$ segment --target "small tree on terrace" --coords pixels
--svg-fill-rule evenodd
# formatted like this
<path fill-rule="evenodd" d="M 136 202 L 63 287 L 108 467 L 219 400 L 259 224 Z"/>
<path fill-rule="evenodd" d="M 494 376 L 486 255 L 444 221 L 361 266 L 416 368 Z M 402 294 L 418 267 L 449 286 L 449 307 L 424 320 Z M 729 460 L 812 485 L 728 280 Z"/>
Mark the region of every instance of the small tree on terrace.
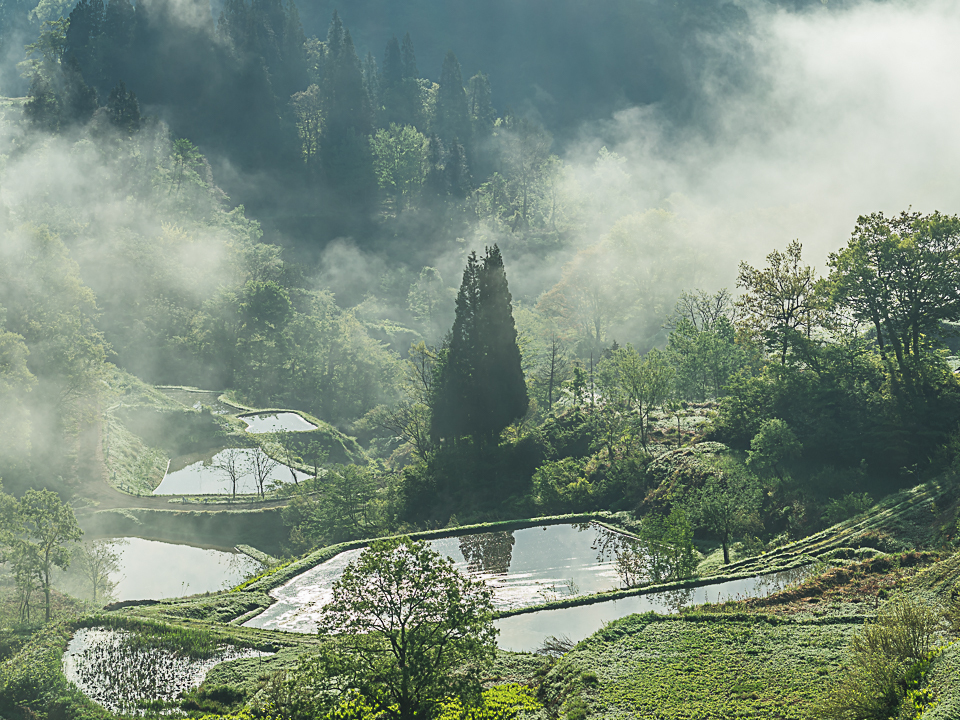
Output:
<path fill-rule="evenodd" d="M 493 625 L 491 592 L 483 583 L 469 580 L 455 571 L 452 561 L 429 549 L 425 542 L 407 539 L 376 541 L 347 569 L 333 587 L 333 601 L 325 606 L 318 631 L 336 637 L 335 647 L 322 656 L 326 676 L 338 679 L 344 697 L 357 692 L 381 715 L 397 720 L 434 717 L 443 701 L 456 696 L 470 706 L 480 699 L 480 668 L 494 656 L 496 631 Z"/>
<path fill-rule="evenodd" d="M 236 495 L 238 482 L 246 470 L 246 464 L 243 459 L 243 452 L 238 448 L 229 448 L 220 453 L 219 458 L 214 467 L 231 485 L 233 499 Z"/>
<path fill-rule="evenodd" d="M 261 448 L 257 447 L 253 452 L 249 462 L 249 466 L 254 476 L 259 494 L 262 499 L 265 495 L 265 486 L 266 482 L 270 477 L 273 471 L 280 463 L 272 458 Z"/>
<path fill-rule="evenodd" d="M 755 523 L 762 503 L 762 488 L 757 479 L 734 460 L 728 457 L 719 462 L 716 475 L 708 479 L 702 488 L 692 493 L 687 502 L 687 511 L 698 523 L 716 536 L 722 544 L 724 564 L 730 564 L 729 546 L 732 540 Z"/>
<path fill-rule="evenodd" d="M 96 604 L 110 596 L 118 583 L 111 579 L 111 574 L 120 570 L 120 555 L 118 547 L 127 543 L 123 540 L 115 541 L 101 539 L 80 545 L 76 557 L 82 577 L 89 582 L 92 596 L 92 602 Z"/>
<path fill-rule="evenodd" d="M 17 553 L 26 575 L 32 575 L 44 592 L 46 621 L 50 621 L 52 576 L 53 567 L 64 569 L 70 565 L 70 554 L 66 547 L 67 543 L 79 540 L 82 534 L 72 508 L 61 501 L 57 494 L 48 490 L 38 490 L 30 488 L 20 500 L 17 514 L 22 535 L 14 543 L 20 548 Z"/>

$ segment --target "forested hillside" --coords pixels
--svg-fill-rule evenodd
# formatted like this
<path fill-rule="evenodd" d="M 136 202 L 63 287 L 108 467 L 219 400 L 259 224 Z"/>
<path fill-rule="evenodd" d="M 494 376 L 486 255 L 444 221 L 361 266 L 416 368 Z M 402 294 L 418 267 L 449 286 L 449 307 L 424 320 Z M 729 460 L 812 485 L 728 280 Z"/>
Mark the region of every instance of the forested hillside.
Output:
<path fill-rule="evenodd" d="M 148 712 L 246 719 L 624 716 L 914 718 L 952 707 L 960 585 L 955 552 L 960 541 L 960 212 L 955 203 L 958 108 L 950 95 L 960 14 L 945 0 L 780 2 L 441 3 L 143 0 L 0 0 L 0 716 L 68 720 Z M 120 592 L 120 555 L 146 552 L 147 542 L 226 557 L 232 569 L 141 591 Z M 202 660 L 213 679 L 166 692 L 117 679 L 122 669 L 156 662 L 157 677 Z M 565 626 L 512 654 L 496 648 L 495 618 L 502 634 L 569 609 Z M 380 614 L 412 598 L 429 609 L 409 636 L 394 637 Z M 637 654 L 668 645 L 674 660 L 639 678 Z M 597 630 L 612 610 L 648 600 L 650 612 Z M 589 555 L 583 566 L 548 558 L 570 544 Z M 186 570 L 142 554 L 129 567 Z M 83 684 L 96 675 L 112 689 L 98 695 Z M 727 674 L 750 677 L 716 694 Z"/>

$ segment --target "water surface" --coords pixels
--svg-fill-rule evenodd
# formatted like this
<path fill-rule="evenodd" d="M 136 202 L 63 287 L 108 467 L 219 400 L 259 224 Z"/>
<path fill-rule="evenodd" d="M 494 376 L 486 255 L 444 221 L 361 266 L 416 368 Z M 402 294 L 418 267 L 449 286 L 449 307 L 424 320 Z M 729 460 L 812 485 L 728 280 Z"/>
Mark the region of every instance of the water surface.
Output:
<path fill-rule="evenodd" d="M 236 494 L 251 494 L 259 492 L 255 475 L 251 468 L 251 462 L 257 449 L 245 448 L 220 448 L 203 453 L 197 453 L 176 458 L 171 461 L 164 477 L 159 486 L 153 491 L 153 495 L 181 495 L 232 494 L 233 486 L 228 474 L 222 468 L 231 453 L 235 453 L 240 470 L 236 490 Z M 269 490 L 272 485 L 304 480 L 309 475 L 277 463 L 271 470 L 265 484 L 265 490 Z"/>
<path fill-rule="evenodd" d="M 255 434 L 285 431 L 301 432 L 314 430 L 317 426 L 309 422 L 297 413 L 288 412 L 266 414 L 248 415 L 241 418 L 248 424 L 247 431 Z"/>
<path fill-rule="evenodd" d="M 144 715 L 141 705 L 145 701 L 173 701 L 202 683 L 206 675 L 215 665 L 228 660 L 269 655 L 258 651 L 225 646 L 212 657 L 204 659 L 187 658 L 166 650 L 137 648 L 131 645 L 132 633 L 104 628 L 80 628 L 75 633 L 62 657 L 63 674 L 91 699 L 115 713 Z"/>
<path fill-rule="evenodd" d="M 566 636 L 576 643 L 601 629 L 604 624 L 633 614 L 653 611 L 663 614 L 678 613 L 680 608 L 710 602 L 718 602 L 768 596 L 802 580 L 812 572 L 813 565 L 793 570 L 750 578 L 729 581 L 694 588 L 653 593 L 581 606 L 554 610 L 545 610 L 499 619 L 495 624 L 499 631 L 498 644 L 502 649 L 517 651 L 535 651 L 548 636 Z"/>
<path fill-rule="evenodd" d="M 494 590 L 494 606 L 499 610 L 515 609 L 572 596 L 591 594 L 623 587 L 625 579 L 610 548 L 629 539 L 624 536 L 592 523 L 576 525 L 549 525 L 513 531 L 492 532 L 437 539 L 428 542 L 432 549 L 451 558 L 458 570 L 476 579 L 482 579 Z M 362 549 L 341 553 L 330 560 L 304 572 L 270 593 L 277 600 L 271 607 L 247 623 L 251 626 L 297 632 L 316 632 L 316 620 L 324 605 L 332 599 L 332 587 L 347 564 L 359 556 Z"/>
<path fill-rule="evenodd" d="M 204 592 L 213 592 L 235 586 L 251 574 L 261 569 L 260 563 L 241 553 L 219 549 L 205 548 L 131 537 L 116 539 L 116 548 L 120 556 L 120 570 L 111 575 L 111 580 L 118 582 L 113 596 L 118 600 L 162 599 Z"/>
<path fill-rule="evenodd" d="M 222 415 L 236 414 L 241 409 L 219 400 L 220 391 L 189 390 L 177 388 L 157 388 L 166 396 L 189 407 L 200 410 L 204 407 L 209 408 L 213 414 Z"/>

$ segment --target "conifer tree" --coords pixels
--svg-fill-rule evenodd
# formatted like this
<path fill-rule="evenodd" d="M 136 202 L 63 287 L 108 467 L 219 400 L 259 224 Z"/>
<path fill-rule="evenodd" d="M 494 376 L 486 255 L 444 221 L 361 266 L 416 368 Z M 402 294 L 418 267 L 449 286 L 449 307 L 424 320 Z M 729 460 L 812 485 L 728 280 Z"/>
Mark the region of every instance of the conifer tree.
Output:
<path fill-rule="evenodd" d="M 447 53 L 443 63 L 437 94 L 435 122 L 435 133 L 447 144 L 458 142 L 467 148 L 471 139 L 471 127 L 466 94 L 464 89 L 460 64 L 452 50 Z"/>
<path fill-rule="evenodd" d="M 409 32 L 407 32 L 404 37 L 401 50 L 402 60 L 402 78 L 407 79 L 418 80 L 419 76 L 413 44 Z"/>
<path fill-rule="evenodd" d="M 371 112 L 368 98 L 363 82 L 362 68 L 349 32 L 335 11 L 328 33 L 323 79 L 320 89 L 325 122 L 319 154 L 327 179 L 347 197 L 363 202 L 371 198 L 376 188 L 368 138 L 371 128 Z"/>
<path fill-rule="evenodd" d="M 528 402 L 511 303 L 502 257 L 498 247 L 488 248 L 482 261 L 478 261 L 475 253 L 470 253 L 456 302 L 455 321 L 438 362 L 439 370 L 432 420 L 432 432 L 435 437 L 456 441 L 470 435 L 478 445 L 494 444 L 504 428 L 525 414 Z"/>
<path fill-rule="evenodd" d="M 107 107 L 111 124 L 120 129 L 132 134 L 138 131 L 141 125 L 141 117 L 139 103 L 134 93 L 127 90 L 122 80 L 110 92 Z"/>
<path fill-rule="evenodd" d="M 384 89 L 390 89 L 400 85 L 403 79 L 403 67 L 400 46 L 396 37 L 392 36 L 385 49 L 382 65 L 382 82 Z"/>

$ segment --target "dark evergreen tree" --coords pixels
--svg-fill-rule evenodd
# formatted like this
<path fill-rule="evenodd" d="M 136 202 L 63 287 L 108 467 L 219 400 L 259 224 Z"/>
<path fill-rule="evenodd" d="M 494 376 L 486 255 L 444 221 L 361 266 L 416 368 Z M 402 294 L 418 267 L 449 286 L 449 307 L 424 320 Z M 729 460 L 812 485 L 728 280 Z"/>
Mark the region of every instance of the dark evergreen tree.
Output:
<path fill-rule="evenodd" d="M 60 122 L 60 100 L 51 81 L 40 72 L 36 72 L 32 77 L 23 111 L 25 119 L 34 127 L 55 133 L 59 128 Z"/>
<path fill-rule="evenodd" d="M 471 185 L 471 179 L 464 147 L 458 142 L 453 142 L 445 159 L 443 167 L 444 189 L 446 194 L 458 199 L 464 199 L 470 191 Z"/>
<path fill-rule="evenodd" d="M 321 85 L 321 102 L 324 113 L 324 128 L 319 154 L 327 180 L 344 196 L 363 203 L 373 200 L 376 186 L 368 137 L 371 130 L 371 112 L 363 81 L 362 70 L 349 31 L 345 29 L 335 11 L 328 34 L 323 81 Z"/>
<path fill-rule="evenodd" d="M 86 84 L 79 63 L 76 58 L 70 58 L 62 69 L 61 98 L 61 126 L 68 124 L 84 124 L 90 120 L 98 108 L 97 92 Z"/>
<path fill-rule="evenodd" d="M 363 76 L 363 85 L 367 95 L 367 99 L 371 110 L 374 122 L 376 124 L 381 105 L 381 80 L 375 59 L 372 53 L 368 52 L 367 56 L 363 64 L 362 72 Z"/>
<path fill-rule="evenodd" d="M 512 299 L 508 286 L 502 256 L 498 246 L 487 248 L 478 280 L 478 292 L 480 304 L 477 320 L 477 332 L 483 347 L 481 370 L 478 378 L 483 389 L 481 410 L 478 417 L 478 429 L 483 436 L 494 440 L 511 423 L 523 417 L 528 407 L 528 399 L 517 338 L 517 332 L 512 314 Z"/>
<path fill-rule="evenodd" d="M 402 58 L 402 75 L 403 79 L 419 80 L 419 75 L 412 40 L 408 31 L 404 37 L 401 50 Z"/>
<path fill-rule="evenodd" d="M 453 51 L 448 51 L 443 63 L 437 95 L 434 123 L 434 130 L 445 144 L 456 142 L 468 147 L 471 140 L 471 126 L 466 93 L 464 89 L 460 65 Z"/>
<path fill-rule="evenodd" d="M 81 71 L 90 82 L 96 83 L 101 73 L 101 54 L 100 49 L 104 23 L 104 7 L 103 0 L 80 0 L 69 15 L 69 25 L 66 32 L 64 60 L 75 59 Z"/>
<path fill-rule="evenodd" d="M 462 437 L 473 435 L 476 426 L 477 400 L 477 362 L 482 351 L 477 335 L 479 308 L 479 280 L 480 266 L 474 251 L 468 257 L 457 298 L 454 324 L 444 343 L 444 347 L 438 359 L 438 378 L 434 385 L 435 394 L 431 419 L 431 433 L 436 440 L 447 438 L 456 442 Z"/>
<path fill-rule="evenodd" d="M 434 400 L 432 432 L 435 437 L 456 441 L 470 435 L 479 446 L 496 442 L 503 429 L 524 415 L 529 405 L 512 311 L 512 301 L 499 248 L 494 244 L 479 263 L 474 252 L 469 257 L 456 303 L 456 317 L 440 360 Z"/>
<path fill-rule="evenodd" d="M 139 130 L 142 122 L 139 105 L 135 94 L 131 91 L 127 91 L 125 84 L 121 81 L 111 90 L 108 100 L 107 107 L 111 124 L 129 134 L 133 134 Z"/>
<path fill-rule="evenodd" d="M 473 126 L 474 137 L 486 138 L 491 133 L 496 116 L 492 103 L 492 91 L 488 76 L 479 72 L 470 79 L 469 84 L 468 110 Z"/>
<path fill-rule="evenodd" d="M 422 128 L 422 103 L 420 99 L 420 87 L 412 41 L 408 32 L 404 38 L 402 49 L 394 36 L 386 45 L 383 64 L 381 101 L 383 106 L 382 123 L 385 128 L 392 123 L 402 126 L 409 125 Z"/>
<path fill-rule="evenodd" d="M 403 79 L 403 67 L 400 47 L 396 37 L 392 36 L 385 49 L 382 65 L 382 81 L 384 89 L 391 89 L 399 86 Z"/>
<path fill-rule="evenodd" d="M 444 169 L 444 153 L 443 142 L 433 133 L 428 140 L 427 171 L 423 191 L 424 198 L 428 200 L 437 200 L 447 197 L 446 179 Z"/>
<path fill-rule="evenodd" d="M 136 22 L 136 12 L 130 0 L 110 0 L 106 8 L 103 27 L 102 48 L 102 80 L 106 83 L 106 87 L 114 86 L 125 72 L 129 72 L 133 47 Z M 100 90 L 106 90 L 103 85 Z"/>

